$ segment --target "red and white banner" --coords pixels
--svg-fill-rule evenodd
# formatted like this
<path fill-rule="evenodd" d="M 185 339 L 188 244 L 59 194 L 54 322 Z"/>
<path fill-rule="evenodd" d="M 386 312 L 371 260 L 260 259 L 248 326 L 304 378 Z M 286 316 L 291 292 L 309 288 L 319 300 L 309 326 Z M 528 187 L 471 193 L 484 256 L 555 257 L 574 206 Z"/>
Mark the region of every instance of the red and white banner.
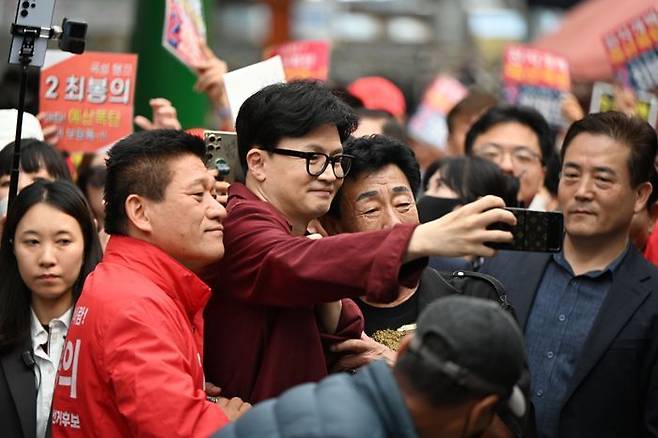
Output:
<path fill-rule="evenodd" d="M 40 112 L 45 114 L 46 123 L 57 125 L 60 141 L 58 147 L 64 150 L 71 151 L 91 152 L 112 144 L 133 132 L 133 111 L 135 82 L 137 67 L 137 55 L 131 54 L 96 52 L 88 52 L 78 55 L 57 51 L 48 51 L 45 63 L 40 76 Z"/>

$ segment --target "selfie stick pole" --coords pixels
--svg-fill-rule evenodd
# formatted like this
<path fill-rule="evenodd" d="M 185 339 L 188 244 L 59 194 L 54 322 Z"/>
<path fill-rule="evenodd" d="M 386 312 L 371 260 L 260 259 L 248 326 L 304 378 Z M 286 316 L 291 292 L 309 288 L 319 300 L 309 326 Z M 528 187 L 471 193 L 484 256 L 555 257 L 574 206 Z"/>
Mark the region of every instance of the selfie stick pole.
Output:
<path fill-rule="evenodd" d="M 21 69 L 19 99 L 16 130 L 15 137 L 13 161 L 10 177 L 10 182 L 8 204 L 10 207 L 17 194 L 20 164 L 21 144 L 21 139 L 25 102 L 27 75 L 27 70 L 34 53 L 34 44 L 40 33 L 38 29 L 19 26 L 12 25 L 12 34 L 19 34 L 24 37 L 20 52 L 20 57 Z"/>
<path fill-rule="evenodd" d="M 27 75 L 27 65 L 22 65 L 21 70 L 20 87 L 18 109 L 17 121 L 14 146 L 14 152 L 10 178 L 10 182 L 8 204 L 10 207 L 17 194 L 19 174 L 20 165 L 21 145 L 22 128 L 25 102 Z"/>
<path fill-rule="evenodd" d="M 11 172 L 8 204 L 11 206 L 18 192 L 18 183 L 20 168 L 22 126 L 25 107 L 25 101 L 28 67 L 33 64 L 32 61 L 35 54 L 35 43 L 39 39 L 59 39 L 59 48 L 64 51 L 79 54 L 84 53 L 87 24 L 81 21 L 75 21 L 64 18 L 62 27 L 56 26 L 43 27 L 29 26 L 13 23 L 11 27 L 11 33 L 14 37 L 19 36 L 23 38 L 18 56 L 18 62 L 10 62 L 21 66 L 20 88 L 13 160 Z M 23 8 L 28 7 L 23 3 Z"/>

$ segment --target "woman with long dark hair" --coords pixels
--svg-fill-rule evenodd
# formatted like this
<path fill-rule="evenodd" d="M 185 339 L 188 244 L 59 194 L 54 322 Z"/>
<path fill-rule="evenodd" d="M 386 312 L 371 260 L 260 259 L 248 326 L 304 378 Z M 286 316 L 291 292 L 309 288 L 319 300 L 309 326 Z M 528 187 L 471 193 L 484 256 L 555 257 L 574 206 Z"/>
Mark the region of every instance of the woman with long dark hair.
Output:
<path fill-rule="evenodd" d="M 72 183 L 64 181 L 38 181 L 21 191 L 8 212 L 6 224 L 0 243 L 0 421 L 3 437 L 45 437 L 56 374 L 64 340 L 72 315 L 74 306 L 81 293 L 85 278 L 101 259 L 101 251 L 91 210 L 82 193 Z"/>

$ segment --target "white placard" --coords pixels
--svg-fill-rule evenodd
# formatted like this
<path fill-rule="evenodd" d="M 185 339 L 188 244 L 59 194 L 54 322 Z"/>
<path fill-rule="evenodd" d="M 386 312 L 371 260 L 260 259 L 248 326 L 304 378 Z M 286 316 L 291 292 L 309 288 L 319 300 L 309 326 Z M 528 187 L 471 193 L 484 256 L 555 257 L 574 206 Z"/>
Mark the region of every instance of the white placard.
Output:
<path fill-rule="evenodd" d="M 264 61 L 236 70 L 229 72 L 224 75 L 224 84 L 234 124 L 237 117 L 238 112 L 245 100 L 263 88 L 269 85 L 285 82 L 285 73 L 281 57 L 277 55 Z"/>

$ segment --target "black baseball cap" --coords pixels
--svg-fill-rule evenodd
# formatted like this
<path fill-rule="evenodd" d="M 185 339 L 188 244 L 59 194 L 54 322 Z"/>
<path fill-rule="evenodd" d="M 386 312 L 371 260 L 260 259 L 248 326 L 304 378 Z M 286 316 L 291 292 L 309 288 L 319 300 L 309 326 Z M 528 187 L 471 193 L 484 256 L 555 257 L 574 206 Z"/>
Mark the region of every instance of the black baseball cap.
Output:
<path fill-rule="evenodd" d="M 454 295 L 437 299 L 425 308 L 419 317 L 415 333 L 410 345 L 409 350 L 419 355 L 429 366 L 433 366 L 457 384 L 478 393 L 499 395 L 502 401 L 507 401 L 507 406 L 513 415 L 521 417 L 526 413 L 526 402 L 522 392 L 517 385 L 525 368 L 526 358 L 523 336 L 517 323 L 512 316 L 492 300 L 460 295 Z M 441 342 L 432 342 L 433 338 Z"/>

